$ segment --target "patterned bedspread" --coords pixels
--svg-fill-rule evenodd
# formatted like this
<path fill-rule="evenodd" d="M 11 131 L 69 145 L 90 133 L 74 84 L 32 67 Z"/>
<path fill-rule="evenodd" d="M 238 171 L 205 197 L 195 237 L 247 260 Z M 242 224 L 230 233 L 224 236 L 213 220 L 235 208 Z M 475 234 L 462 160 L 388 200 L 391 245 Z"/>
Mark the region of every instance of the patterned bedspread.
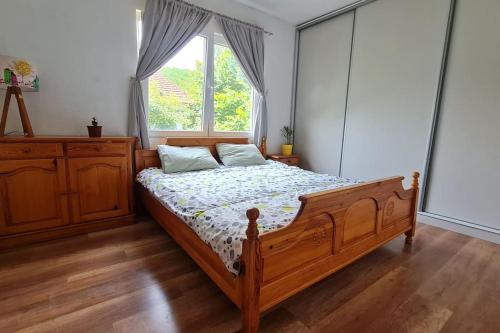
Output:
<path fill-rule="evenodd" d="M 315 173 L 269 160 L 266 165 L 243 167 L 225 167 L 201 171 L 164 174 L 161 169 L 155 168 L 145 169 L 138 174 L 137 179 L 166 207 L 187 223 L 205 243 L 209 245 L 221 258 L 231 273 L 239 274 L 239 261 L 242 251 L 242 242 L 246 237 L 247 219 L 245 210 L 255 207 L 260 210 L 258 226 L 260 234 L 285 226 L 294 219 L 300 207 L 299 195 L 355 184 L 356 180 L 339 178 Z"/>

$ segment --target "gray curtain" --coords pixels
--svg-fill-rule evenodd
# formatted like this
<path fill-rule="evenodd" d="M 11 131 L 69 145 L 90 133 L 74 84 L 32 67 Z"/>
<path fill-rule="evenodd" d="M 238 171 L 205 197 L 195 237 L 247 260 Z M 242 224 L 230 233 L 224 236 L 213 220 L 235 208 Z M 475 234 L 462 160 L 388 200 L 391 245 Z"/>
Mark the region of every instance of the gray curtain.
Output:
<path fill-rule="evenodd" d="M 264 32 L 262 29 L 219 16 L 215 17 L 223 31 L 224 35 L 250 82 L 256 91 L 258 95 L 256 99 L 256 113 L 254 121 L 254 142 L 259 145 L 263 136 L 267 136 L 267 116 L 266 93 L 264 78 Z"/>
<path fill-rule="evenodd" d="M 158 70 L 204 28 L 213 14 L 204 10 L 176 0 L 147 0 L 144 14 L 142 38 L 136 75 L 132 80 L 129 107 L 129 135 L 139 137 L 141 146 L 149 149 L 149 142 L 147 121 L 141 82 L 153 74 Z"/>

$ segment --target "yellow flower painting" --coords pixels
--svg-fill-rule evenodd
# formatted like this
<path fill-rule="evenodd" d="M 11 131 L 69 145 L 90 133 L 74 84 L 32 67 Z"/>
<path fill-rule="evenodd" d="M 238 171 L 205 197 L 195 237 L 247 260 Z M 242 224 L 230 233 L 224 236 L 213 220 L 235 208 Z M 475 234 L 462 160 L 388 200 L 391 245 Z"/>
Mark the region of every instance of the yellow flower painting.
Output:
<path fill-rule="evenodd" d="M 36 68 L 27 60 L 23 59 L 0 55 L 0 88 L 4 89 L 10 86 L 20 87 L 24 91 L 39 91 L 39 77 Z"/>

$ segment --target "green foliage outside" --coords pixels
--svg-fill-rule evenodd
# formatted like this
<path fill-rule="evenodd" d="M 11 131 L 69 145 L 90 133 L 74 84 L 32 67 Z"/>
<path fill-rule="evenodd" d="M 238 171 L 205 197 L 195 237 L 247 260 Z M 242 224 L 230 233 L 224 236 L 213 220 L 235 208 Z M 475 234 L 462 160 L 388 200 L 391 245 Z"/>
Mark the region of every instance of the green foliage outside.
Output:
<path fill-rule="evenodd" d="M 176 68 L 163 68 L 161 74 L 187 94 L 188 100 L 183 102 L 177 95 L 164 96 L 161 92 L 157 82 L 153 80 L 149 80 L 149 122 L 150 128 L 165 130 L 201 130 L 203 103 L 203 94 L 204 76 L 201 62 L 197 62 L 195 70 Z"/>
<path fill-rule="evenodd" d="M 201 108 L 197 108 L 195 103 L 186 104 L 182 103 L 180 99 L 176 96 L 166 96 L 162 95 L 157 83 L 151 79 L 149 82 L 149 112 L 148 117 L 150 128 L 161 130 L 201 130 Z"/>
<path fill-rule="evenodd" d="M 201 62 L 197 62 L 195 70 L 164 67 L 161 74 L 187 94 L 188 98 L 183 101 L 177 95 L 166 96 L 162 94 L 158 85 L 154 80 L 149 80 L 149 128 L 165 130 L 201 130 L 204 84 L 204 69 Z M 230 49 L 226 47 L 215 45 L 214 66 L 214 93 L 215 131 L 249 131 L 251 127 L 251 88 Z"/>
<path fill-rule="evenodd" d="M 236 59 L 229 48 L 215 44 L 214 69 L 214 95 L 215 131 L 250 131 L 251 127 L 251 88 Z"/>

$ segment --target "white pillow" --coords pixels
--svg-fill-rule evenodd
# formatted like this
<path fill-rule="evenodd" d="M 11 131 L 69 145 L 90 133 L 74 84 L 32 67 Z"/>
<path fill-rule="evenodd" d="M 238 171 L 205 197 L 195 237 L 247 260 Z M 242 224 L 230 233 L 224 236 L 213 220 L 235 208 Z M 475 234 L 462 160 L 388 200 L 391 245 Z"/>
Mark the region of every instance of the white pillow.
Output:
<path fill-rule="evenodd" d="M 266 161 L 257 147 L 253 144 L 231 144 L 221 143 L 216 145 L 219 156 L 221 160 L 225 166 L 240 166 L 261 165 L 266 164 Z"/>
<path fill-rule="evenodd" d="M 158 151 L 164 173 L 168 173 L 192 171 L 218 168 L 219 166 L 218 162 L 216 161 L 207 147 L 183 147 L 164 145 L 158 145 Z"/>

